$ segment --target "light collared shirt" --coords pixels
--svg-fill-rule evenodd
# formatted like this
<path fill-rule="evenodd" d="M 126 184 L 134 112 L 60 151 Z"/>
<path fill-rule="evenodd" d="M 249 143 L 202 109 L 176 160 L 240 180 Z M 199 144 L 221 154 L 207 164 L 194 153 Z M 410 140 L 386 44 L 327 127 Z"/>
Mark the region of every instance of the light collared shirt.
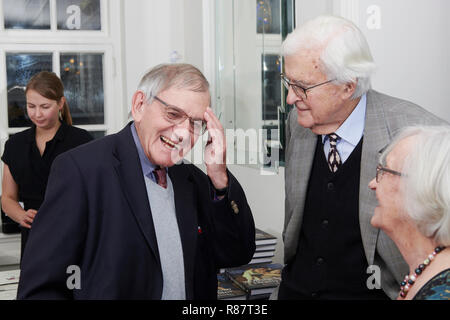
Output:
<path fill-rule="evenodd" d="M 157 183 L 155 176 L 153 172 L 156 168 L 157 166 L 150 162 L 148 158 L 145 154 L 138 136 L 134 123 L 132 123 L 131 126 L 131 130 L 134 141 L 137 148 L 140 161 L 143 173 L 144 176 L 150 178 L 153 182 Z"/>
<path fill-rule="evenodd" d="M 366 94 L 364 94 L 355 108 L 348 118 L 344 122 L 335 132 L 341 139 L 338 141 L 336 146 L 343 164 L 348 158 L 358 144 L 361 139 L 363 135 L 365 124 L 365 119 L 367 100 Z M 322 141 L 324 145 L 324 150 L 325 156 L 327 159 L 330 149 L 330 145 L 329 140 L 327 135 L 322 135 Z"/>
<path fill-rule="evenodd" d="M 150 179 L 154 182 L 157 183 L 157 182 L 154 171 L 155 170 L 157 166 L 150 162 L 150 161 L 147 157 L 144 152 L 136 130 L 135 125 L 133 122 L 131 125 L 131 130 L 134 141 L 137 148 L 143 173 L 144 176 Z M 214 192 L 213 200 L 216 202 L 221 200 L 224 198 L 218 198 L 215 193 L 215 189 L 213 188 Z M 166 172 L 167 178 L 168 181 L 170 178 Z M 211 182 L 211 184 L 212 188 L 213 186 Z"/>

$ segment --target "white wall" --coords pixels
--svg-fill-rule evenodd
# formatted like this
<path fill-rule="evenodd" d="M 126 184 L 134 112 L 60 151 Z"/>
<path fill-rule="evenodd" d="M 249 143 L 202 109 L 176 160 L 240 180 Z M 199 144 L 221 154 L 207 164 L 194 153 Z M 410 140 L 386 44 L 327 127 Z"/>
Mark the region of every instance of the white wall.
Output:
<path fill-rule="evenodd" d="M 450 20 L 448 16 L 450 9 L 450 1 L 446 0 L 322 0 L 315 1 L 302 0 L 297 0 L 296 21 L 301 23 L 320 14 L 327 13 L 332 13 L 346 17 L 358 25 L 366 37 L 377 65 L 377 70 L 372 82 L 373 88 L 384 93 L 414 102 L 435 114 L 450 122 L 450 86 L 447 78 L 450 73 L 450 41 L 448 41 L 450 32 Z M 379 13 L 379 28 L 376 19 Z M 380 11 L 373 11 L 374 6 Z"/>
<path fill-rule="evenodd" d="M 279 168 L 278 175 L 261 175 L 260 170 L 239 165 L 230 165 L 229 169 L 239 181 L 245 191 L 248 202 L 252 210 L 256 227 L 257 227 L 276 236 L 278 240 L 274 259 L 272 260 L 276 263 L 283 263 L 283 251 L 282 234 L 284 222 L 284 200 L 285 196 L 284 187 L 284 168 Z"/>
<path fill-rule="evenodd" d="M 450 20 L 447 16 L 450 12 L 450 0 L 359 0 L 359 26 L 366 36 L 372 51 L 378 69 L 373 81 L 373 88 L 378 90 L 416 103 L 450 122 L 450 87 L 448 77 L 450 73 Z M 369 19 L 369 26 L 377 26 L 372 19 L 374 12 L 367 13 L 367 8 L 375 5 L 379 7 L 380 29 L 369 29 L 367 23 Z"/>
<path fill-rule="evenodd" d="M 307 21 L 319 15 L 325 14 L 329 14 L 333 13 L 333 5 L 334 5 L 332 0 L 313 0 L 315 1 L 307 0 L 296 0 L 296 22 L 297 26 L 302 24 Z"/>
<path fill-rule="evenodd" d="M 202 69 L 202 31 L 201 0 L 190 0 L 186 2 L 182 0 L 124 0 L 124 39 L 125 65 L 127 101 L 129 103 L 142 75 L 150 68 L 160 63 L 175 62 L 189 62 Z M 174 52 L 178 53 L 178 58 L 174 57 Z"/>

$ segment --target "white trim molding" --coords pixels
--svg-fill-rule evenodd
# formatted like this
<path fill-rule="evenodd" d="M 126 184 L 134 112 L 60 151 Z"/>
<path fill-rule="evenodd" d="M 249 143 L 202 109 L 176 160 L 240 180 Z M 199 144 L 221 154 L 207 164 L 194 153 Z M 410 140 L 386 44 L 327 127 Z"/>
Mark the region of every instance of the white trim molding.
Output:
<path fill-rule="evenodd" d="M 333 14 L 338 15 L 350 20 L 356 24 L 357 25 L 359 25 L 359 4 L 358 0 L 333 0 Z"/>
<path fill-rule="evenodd" d="M 215 1 L 207 0 L 202 0 L 203 32 L 203 72 L 210 84 L 211 104 L 211 108 L 215 109 L 216 105 L 215 100 L 216 68 L 216 45 L 215 41 L 216 37 L 216 16 L 215 12 L 216 10 Z"/>

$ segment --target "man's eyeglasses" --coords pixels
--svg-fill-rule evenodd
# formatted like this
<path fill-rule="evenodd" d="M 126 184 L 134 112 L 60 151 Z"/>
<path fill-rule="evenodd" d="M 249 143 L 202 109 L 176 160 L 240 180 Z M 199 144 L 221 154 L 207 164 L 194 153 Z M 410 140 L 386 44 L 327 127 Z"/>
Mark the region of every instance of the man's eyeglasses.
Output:
<path fill-rule="evenodd" d="M 190 117 L 181 109 L 175 106 L 169 104 L 165 102 L 156 96 L 153 96 L 153 98 L 165 106 L 165 116 L 168 121 L 176 125 L 183 123 L 187 119 L 189 119 L 189 129 L 191 133 L 202 135 L 206 130 L 207 124 L 205 120 L 195 119 Z"/>
<path fill-rule="evenodd" d="M 321 83 L 305 88 L 299 85 L 298 82 L 289 79 L 284 75 L 286 74 L 281 73 L 280 75 L 282 83 L 286 88 L 288 91 L 291 86 L 296 95 L 303 100 L 307 100 L 307 91 L 317 87 L 320 86 L 324 85 L 336 80 L 336 79 L 329 80 L 325 82 Z"/>
<path fill-rule="evenodd" d="M 394 175 L 401 176 L 406 176 L 406 175 L 400 172 L 384 167 L 380 164 L 376 167 L 376 181 L 377 183 L 380 181 L 381 177 L 383 174 L 383 172 L 387 172 Z"/>

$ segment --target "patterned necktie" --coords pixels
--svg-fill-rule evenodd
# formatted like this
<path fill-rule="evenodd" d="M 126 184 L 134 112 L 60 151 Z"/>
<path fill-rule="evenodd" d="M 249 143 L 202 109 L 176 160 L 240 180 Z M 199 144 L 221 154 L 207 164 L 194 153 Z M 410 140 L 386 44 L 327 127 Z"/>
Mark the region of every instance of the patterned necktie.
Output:
<path fill-rule="evenodd" d="M 156 180 L 157 184 L 164 188 L 167 188 L 167 183 L 166 170 L 165 168 L 157 167 L 153 172 L 154 176 Z"/>
<path fill-rule="evenodd" d="M 338 152 L 337 147 L 337 141 L 340 140 L 340 137 L 334 133 L 333 133 L 328 135 L 328 136 L 330 143 L 330 150 L 328 156 L 328 164 L 331 172 L 335 172 L 338 170 L 342 163 L 341 158 Z"/>

